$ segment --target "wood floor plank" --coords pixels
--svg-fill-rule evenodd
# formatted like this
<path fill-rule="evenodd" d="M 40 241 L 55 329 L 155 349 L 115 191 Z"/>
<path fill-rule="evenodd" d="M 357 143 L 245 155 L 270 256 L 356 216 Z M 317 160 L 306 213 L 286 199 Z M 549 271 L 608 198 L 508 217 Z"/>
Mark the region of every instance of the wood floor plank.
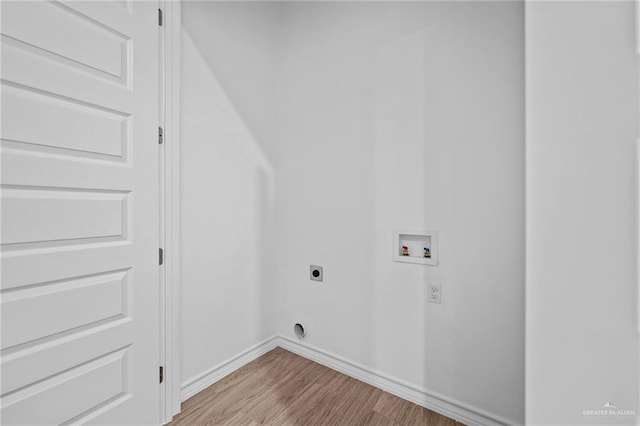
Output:
<path fill-rule="evenodd" d="M 341 425 L 349 426 L 366 425 L 411 426 L 416 425 L 439 426 L 456 426 L 462 424 L 331 369 L 280 348 L 276 348 L 227 376 L 183 403 L 181 413 L 171 422 L 171 426 L 244 425 L 252 426 L 265 425 Z"/>
<path fill-rule="evenodd" d="M 273 384 L 260 398 L 245 406 L 245 410 L 250 416 L 261 424 L 265 424 L 272 423 L 273 419 L 279 416 L 288 409 L 299 396 L 304 393 L 312 384 L 307 378 L 301 377 L 292 371 L 281 377 L 279 381 Z"/>
<path fill-rule="evenodd" d="M 432 420 L 430 418 L 431 411 L 405 400 L 388 393 L 384 391 L 373 410 L 384 415 L 394 422 L 404 425 L 421 425 L 430 424 Z"/>
<path fill-rule="evenodd" d="M 225 424 L 230 425 L 241 425 L 254 426 L 258 426 L 261 424 L 254 420 L 244 413 L 242 412 L 238 412 L 238 413 L 228 420 Z"/>
<path fill-rule="evenodd" d="M 321 424 L 326 414 L 336 402 L 337 394 L 324 386 L 315 384 L 309 384 L 304 391 L 300 394 L 276 417 L 267 423 L 271 425 L 298 425 Z"/>
<path fill-rule="evenodd" d="M 349 377 L 347 381 L 336 391 L 340 397 L 337 403 L 325 418 L 324 424 L 335 425 L 341 424 L 356 425 L 363 425 L 368 424 L 369 418 L 376 403 L 383 391 L 358 380 Z"/>
<path fill-rule="evenodd" d="M 399 426 L 399 424 L 392 421 L 387 417 L 374 411 L 372 411 L 369 415 L 365 421 L 365 424 L 369 426 Z"/>

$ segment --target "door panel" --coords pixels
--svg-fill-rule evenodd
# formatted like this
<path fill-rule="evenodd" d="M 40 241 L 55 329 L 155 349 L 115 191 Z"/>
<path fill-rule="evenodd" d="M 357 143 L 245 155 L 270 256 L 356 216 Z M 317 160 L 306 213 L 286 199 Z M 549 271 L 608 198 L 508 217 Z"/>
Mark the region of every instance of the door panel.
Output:
<path fill-rule="evenodd" d="M 11 18 L 3 22 L 3 34 L 18 44 L 33 50 L 54 60 L 58 60 L 71 66 L 107 79 L 127 83 L 130 39 L 128 36 L 75 9 L 57 2 L 52 4 L 41 2 L 23 2 L 11 4 L 10 9 Z"/>
<path fill-rule="evenodd" d="M 158 381 L 159 351 L 159 151 L 157 141 L 159 80 L 157 2 L 62 2 L 56 1 L 0 2 L 2 13 L 2 61 L 0 86 L 2 98 L 1 165 L 0 197 L 2 204 L 0 305 L 2 370 L 0 416 L 3 424 L 159 424 L 160 391 Z"/>
<path fill-rule="evenodd" d="M 47 188 L 48 189 L 18 188 L 5 186 L 2 195 L 2 224 L 3 228 L 2 239 L 3 245 L 21 244 L 22 249 L 28 246 L 41 246 L 45 243 L 67 243 L 71 240 L 83 239 L 83 243 L 90 239 L 100 241 L 105 238 L 113 240 L 127 240 L 127 226 L 129 210 L 127 199 L 132 195 L 126 192 L 110 192 L 78 190 L 69 191 Z M 11 225 L 20 223 L 19 227 Z"/>
<path fill-rule="evenodd" d="M 3 138 L 16 143 L 14 147 L 19 148 L 19 144 L 27 144 L 43 146 L 49 148 L 48 152 L 114 161 L 126 161 L 125 155 L 128 148 L 128 142 L 130 119 L 128 115 L 89 104 L 80 103 L 44 92 L 38 92 L 5 84 L 3 94 Z M 32 126 L 34 122 L 40 123 L 38 127 Z"/>
<path fill-rule="evenodd" d="M 7 405 L 3 410 L 3 424 L 60 424 L 85 417 L 87 412 L 91 412 L 97 407 L 106 402 L 126 399 L 131 390 L 128 385 L 129 377 L 124 373 L 127 369 L 129 362 L 130 347 L 127 346 L 113 353 L 104 355 L 99 358 L 77 366 L 69 370 L 46 379 L 24 390 L 17 391 L 5 398 Z"/>

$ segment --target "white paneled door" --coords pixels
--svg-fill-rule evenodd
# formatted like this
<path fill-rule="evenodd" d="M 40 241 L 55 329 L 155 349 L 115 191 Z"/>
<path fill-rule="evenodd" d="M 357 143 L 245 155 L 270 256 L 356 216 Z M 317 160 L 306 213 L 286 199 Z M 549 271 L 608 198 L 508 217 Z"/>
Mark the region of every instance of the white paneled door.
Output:
<path fill-rule="evenodd" d="M 159 218 L 159 152 L 158 141 L 159 47 L 158 5 L 155 1 L 1 1 L 1 223 L 1 420 L 3 425 L 27 425 L 81 423 L 118 425 L 159 423 Z"/>

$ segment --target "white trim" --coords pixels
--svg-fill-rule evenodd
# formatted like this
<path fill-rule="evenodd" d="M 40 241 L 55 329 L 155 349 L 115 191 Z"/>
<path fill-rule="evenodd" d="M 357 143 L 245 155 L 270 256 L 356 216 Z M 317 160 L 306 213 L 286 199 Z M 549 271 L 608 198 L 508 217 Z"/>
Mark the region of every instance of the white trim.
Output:
<path fill-rule="evenodd" d="M 638 138 L 636 142 L 636 216 L 636 321 L 637 330 L 640 334 L 640 138 Z"/>
<path fill-rule="evenodd" d="M 640 332 L 640 138 L 638 138 L 636 142 L 636 259 L 636 305 L 637 327 L 638 332 Z M 640 55 L 640 0 L 635 0 L 635 9 L 636 45 L 636 53 Z M 638 70 L 638 76 L 640 81 L 640 70 Z M 640 99 L 640 92 L 638 92 L 639 97 L 636 99 Z"/>
<path fill-rule="evenodd" d="M 636 0 L 635 2 L 636 22 L 636 51 L 639 55 L 640 53 L 640 0 Z"/>
<path fill-rule="evenodd" d="M 158 365 L 166 371 L 168 363 L 167 356 L 167 339 L 170 335 L 167 330 L 170 318 L 166 309 L 166 300 L 169 287 L 164 266 L 159 266 L 159 293 L 160 301 L 159 308 L 160 312 L 159 318 L 160 336 Z M 158 125 L 160 129 L 166 127 L 165 114 L 168 102 L 166 96 L 167 78 L 166 69 L 168 68 L 166 63 L 167 51 L 164 27 L 157 27 L 158 31 L 159 59 L 159 84 Z M 166 154 L 164 145 L 158 145 L 159 155 L 159 212 L 158 216 L 160 225 L 159 230 L 158 247 L 162 249 L 166 244 L 165 237 L 167 225 L 166 220 L 166 199 L 167 195 L 166 184 Z M 162 425 L 172 418 L 167 414 L 170 401 L 168 397 L 168 382 L 164 379 L 159 385 L 159 400 L 160 410 L 159 414 Z M 157 0 L 157 7 L 161 10 L 165 10 L 165 0 Z"/>
<path fill-rule="evenodd" d="M 640 138 L 638 138 L 636 142 L 636 259 L 636 305 L 637 327 L 638 332 L 640 333 Z M 640 0 L 635 0 L 636 18 L 636 53 L 640 55 Z M 640 70 L 638 70 L 638 76 L 640 82 Z M 640 91 L 638 95 L 637 99 L 640 99 Z"/>
<path fill-rule="evenodd" d="M 348 360 L 337 355 L 280 335 L 277 340 L 277 346 L 359 380 L 414 403 L 470 426 L 475 425 L 504 425 L 517 423 L 486 412 L 480 409 L 445 396 L 413 385 Z"/>
<path fill-rule="evenodd" d="M 256 345 L 227 360 L 195 377 L 190 379 L 181 386 L 181 400 L 184 401 L 195 395 L 233 372 L 264 354 L 276 348 L 277 337 L 274 336 Z"/>
<path fill-rule="evenodd" d="M 165 183 L 164 223 L 165 227 L 164 240 L 165 263 L 164 268 L 165 279 L 164 298 L 164 360 L 165 374 L 163 423 L 169 422 L 173 416 L 181 411 L 181 391 L 180 387 L 181 375 L 181 339 L 180 292 L 181 288 L 180 269 L 180 151 L 181 142 L 180 135 L 181 47 L 181 0 L 164 1 L 163 10 L 163 18 L 165 57 L 164 63 L 165 87 L 164 129 Z"/>

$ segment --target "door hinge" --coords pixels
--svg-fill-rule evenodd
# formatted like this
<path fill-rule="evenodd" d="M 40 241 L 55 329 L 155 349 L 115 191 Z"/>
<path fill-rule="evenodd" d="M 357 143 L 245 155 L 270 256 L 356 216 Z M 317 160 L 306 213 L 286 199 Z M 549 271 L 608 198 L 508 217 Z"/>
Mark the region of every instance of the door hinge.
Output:
<path fill-rule="evenodd" d="M 158 140 L 159 144 L 163 144 L 163 129 L 162 127 L 158 127 Z"/>
<path fill-rule="evenodd" d="M 158 22 L 159 26 L 163 26 L 163 13 L 162 9 L 158 9 Z"/>
<path fill-rule="evenodd" d="M 164 256 L 162 248 L 159 248 L 159 265 L 163 265 Z"/>
<path fill-rule="evenodd" d="M 165 367 L 161 366 L 159 368 L 159 383 L 162 383 L 164 378 L 164 368 Z"/>

